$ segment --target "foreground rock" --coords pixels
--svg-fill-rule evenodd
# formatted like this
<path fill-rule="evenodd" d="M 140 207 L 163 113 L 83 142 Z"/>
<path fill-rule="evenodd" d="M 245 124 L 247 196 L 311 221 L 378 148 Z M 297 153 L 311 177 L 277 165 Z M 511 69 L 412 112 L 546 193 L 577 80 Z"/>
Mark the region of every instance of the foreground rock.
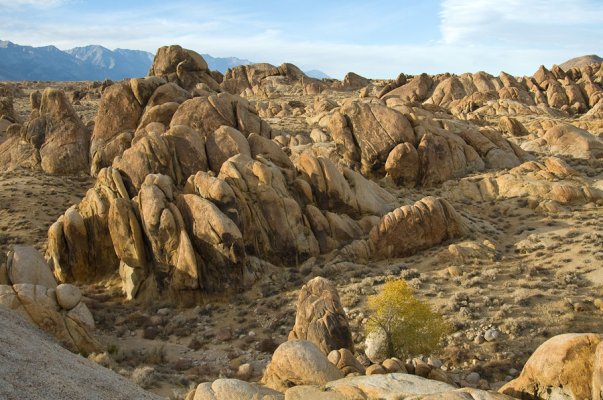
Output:
<path fill-rule="evenodd" d="M 308 282 L 301 288 L 296 307 L 296 321 L 292 330 L 289 334 L 289 340 L 302 339 L 314 343 L 323 353 L 328 355 L 332 351 L 344 348 L 353 352 L 354 348 L 352 337 L 347 318 L 342 306 L 336 289 L 330 281 L 321 277 L 316 277 Z"/>
<path fill-rule="evenodd" d="M 583 399 L 600 399 L 603 388 L 601 386 L 601 362 L 600 351 L 597 350 L 602 339 L 599 334 L 575 334 L 571 333 L 556 336 L 548 340 L 539 347 L 527 361 L 519 377 L 501 388 L 499 392 L 518 398 L 536 398 L 545 400 L 564 399 L 578 400 Z"/>
<path fill-rule="evenodd" d="M 52 338 L 37 328 L 17 313 L 0 304 L 0 338 L 3 344 L 0 348 L 0 363 L 2 370 L 0 377 L 0 398 L 40 400 L 49 399 L 65 399 L 69 400 L 86 399 L 102 400 L 107 399 L 127 400 L 132 399 L 161 399 L 159 397 L 147 392 L 119 375 L 79 355 L 73 354 L 56 344 Z"/>
<path fill-rule="evenodd" d="M 95 325 L 93 317 L 85 304 L 81 300 L 81 294 L 78 288 L 69 284 L 57 285 L 50 268 L 35 248 L 24 246 L 15 246 L 13 251 L 9 252 L 6 271 L 0 271 L 0 304 L 19 313 L 37 325 L 43 330 L 54 337 L 65 347 L 73 352 L 87 354 L 100 351 L 103 347 L 92 335 Z"/>
<path fill-rule="evenodd" d="M 310 342 L 303 340 L 294 340 L 285 342 L 276 349 L 262 379 L 262 384 L 272 389 L 283 392 L 291 386 L 312 384 L 317 385 L 322 385 L 330 381 L 336 380 L 343 377 L 343 373 L 330 363 L 326 356 L 314 345 Z"/>
<path fill-rule="evenodd" d="M 263 387 L 236 380 L 226 379 L 220 379 L 213 382 L 200 384 L 195 391 L 189 393 L 186 400 L 254 400 L 258 399 L 271 400 L 354 400 L 377 399 L 394 400 L 398 399 L 413 400 L 511 400 L 511 397 L 498 393 L 469 388 L 458 389 L 448 384 L 408 374 L 397 373 L 383 375 L 359 376 L 339 379 L 319 386 L 307 385 L 295 386 L 288 389 L 282 394 Z"/>
<path fill-rule="evenodd" d="M 185 400 L 276 400 L 283 400 L 285 396 L 281 393 L 276 391 L 256 384 L 252 384 L 242 381 L 234 379 L 219 379 L 211 383 L 205 383 L 199 384 L 195 390 L 189 393 Z"/>

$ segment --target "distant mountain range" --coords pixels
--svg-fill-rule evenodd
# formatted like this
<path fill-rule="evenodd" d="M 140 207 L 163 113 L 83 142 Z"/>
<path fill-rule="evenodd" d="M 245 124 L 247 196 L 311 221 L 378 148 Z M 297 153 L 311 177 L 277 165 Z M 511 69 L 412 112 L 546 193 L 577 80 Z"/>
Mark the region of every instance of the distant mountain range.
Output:
<path fill-rule="evenodd" d="M 304 73 L 310 77 L 318 79 L 330 79 L 331 77 L 325 73 L 319 70 L 310 70 L 308 71 L 304 71 Z"/>
<path fill-rule="evenodd" d="M 0 40 L 0 80 L 22 80 L 67 81 L 100 80 L 108 79 L 117 80 L 128 78 L 146 76 L 154 58 L 153 54 L 145 51 L 121 49 L 110 50 L 98 45 L 79 47 L 63 51 L 54 46 L 35 47 L 29 46 L 23 46 L 7 41 Z M 219 58 L 206 54 L 202 54 L 210 69 L 225 73 L 227 69 L 240 65 L 252 64 L 251 61 L 234 57 Z M 307 72 L 309 76 L 320 78 L 327 77 L 324 73 L 315 70 Z"/>

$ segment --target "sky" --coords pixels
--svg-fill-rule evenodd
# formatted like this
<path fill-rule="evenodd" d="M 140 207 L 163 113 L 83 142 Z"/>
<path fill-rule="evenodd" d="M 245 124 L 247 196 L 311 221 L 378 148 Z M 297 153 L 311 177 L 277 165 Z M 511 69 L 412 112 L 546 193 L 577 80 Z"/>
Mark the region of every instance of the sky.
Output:
<path fill-rule="evenodd" d="M 288 61 L 305 70 L 318 69 L 335 78 L 342 78 L 349 70 L 371 78 L 394 78 L 401 72 L 410 74 L 451 72 L 456 73 L 484 71 L 494 74 L 504 71 L 516 75 L 532 75 L 541 64 L 548 66 L 585 54 L 603 55 L 603 0 L 307 0 L 303 1 L 271 0 L 220 1 L 202 0 L 87 1 L 83 0 L 0 0 L 0 40 L 8 40 L 18 44 L 35 46 L 54 45 L 63 50 L 78 46 L 98 44 L 111 49 L 120 48 L 144 50 L 154 53 L 159 46 L 174 44 L 216 57 L 235 57 L 278 65 Z"/>

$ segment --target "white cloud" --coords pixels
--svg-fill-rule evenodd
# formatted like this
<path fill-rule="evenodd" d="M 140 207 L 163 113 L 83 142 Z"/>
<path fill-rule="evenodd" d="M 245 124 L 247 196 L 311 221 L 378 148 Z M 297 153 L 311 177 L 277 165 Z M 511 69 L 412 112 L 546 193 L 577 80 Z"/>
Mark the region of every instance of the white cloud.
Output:
<path fill-rule="evenodd" d="M 544 43 L 552 46 L 577 43 L 592 40 L 600 42 L 603 20 L 603 3 L 598 0 L 497 0 L 442 0 L 440 16 L 441 20 L 440 29 L 444 43 L 474 43 L 493 42 L 515 44 L 516 46 L 529 45 L 540 48 Z"/>
<path fill-rule="evenodd" d="M 63 4 L 67 3 L 67 0 L 0 0 L 0 9 L 4 8 L 15 9 L 26 7 L 45 8 L 51 8 L 59 6 Z"/>
<path fill-rule="evenodd" d="M 18 44 L 39 46 L 53 44 L 62 49 L 97 43 L 109 48 L 141 49 L 153 52 L 162 45 L 178 44 L 196 51 L 222 57 L 231 56 L 275 64 L 291 62 L 305 69 L 319 69 L 339 79 L 350 70 L 372 78 L 394 78 L 399 72 L 411 73 L 472 72 L 483 70 L 495 74 L 502 70 L 517 75 L 532 74 L 541 63 L 549 66 L 579 55 L 602 52 L 602 29 L 603 3 L 588 9 L 586 0 L 497 0 L 443 0 L 440 17 L 442 40 L 410 45 L 396 44 L 378 44 L 379 38 L 363 44 L 334 35 L 291 35 L 286 26 L 272 23 L 254 12 L 231 8 L 217 3 L 203 7 L 184 7 L 182 3 L 165 2 L 159 5 L 134 11 L 130 9 L 109 10 L 100 17 L 94 13 L 70 13 L 67 7 L 38 13 L 0 13 L 0 39 L 10 40 Z M 30 0 L 16 2 L 29 5 L 49 2 Z M 597 34 L 585 34 L 583 29 L 595 30 Z M 580 26 L 574 23 L 580 20 L 585 21 Z M 53 0 L 54 5 L 60 5 L 60 0 Z"/>

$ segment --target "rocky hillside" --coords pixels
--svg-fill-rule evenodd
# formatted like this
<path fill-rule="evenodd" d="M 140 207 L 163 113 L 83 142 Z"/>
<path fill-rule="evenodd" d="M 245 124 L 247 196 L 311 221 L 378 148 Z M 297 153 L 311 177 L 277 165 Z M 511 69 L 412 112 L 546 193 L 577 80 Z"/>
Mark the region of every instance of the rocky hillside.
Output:
<path fill-rule="evenodd" d="M 568 69 L 539 67 L 531 77 L 484 73 L 399 75 L 395 80 L 371 80 L 351 72 L 342 80 L 311 78 L 293 64 L 254 64 L 232 67 L 224 74 L 212 70 L 202 55 L 175 45 L 159 48 L 146 76 L 117 82 L 77 83 L 47 87 L 39 83 L 5 84 L 0 88 L 0 249 L 13 252 L 0 261 L 0 303 L 23 313 L 76 352 L 94 347 L 93 359 L 167 397 L 175 390 L 191 399 L 251 398 L 290 399 L 318 398 L 509 399 L 552 393 L 551 398 L 584 398 L 600 389 L 599 335 L 557 336 L 575 332 L 597 332 L 603 303 L 603 253 L 603 63 Z M 420 300 L 442 314 L 452 330 L 433 354 L 383 355 L 384 343 L 364 330 L 372 312 L 367 300 L 390 278 L 404 279 Z M 567 374 L 573 362 L 589 366 L 578 374 Z M 71 293 L 76 300 L 65 303 L 62 292 Z M 153 379 L 141 380 L 142 368 L 146 370 Z"/>

